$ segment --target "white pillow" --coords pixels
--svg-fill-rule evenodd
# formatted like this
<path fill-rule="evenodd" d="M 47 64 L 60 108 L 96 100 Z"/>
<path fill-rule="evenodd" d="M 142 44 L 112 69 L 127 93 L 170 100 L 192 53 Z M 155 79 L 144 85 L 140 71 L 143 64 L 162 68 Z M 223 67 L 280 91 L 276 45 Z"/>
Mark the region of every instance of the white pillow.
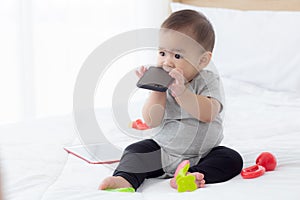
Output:
<path fill-rule="evenodd" d="M 216 35 L 216 45 L 215 45 L 213 61 L 221 75 L 231 78 L 252 83 L 271 90 L 300 92 L 300 12 L 274 11 L 245 11 L 217 8 L 205 8 L 187 5 L 179 3 L 171 3 L 172 11 L 176 11 L 184 9 L 192 9 L 201 12 L 210 20 L 214 27 Z"/>

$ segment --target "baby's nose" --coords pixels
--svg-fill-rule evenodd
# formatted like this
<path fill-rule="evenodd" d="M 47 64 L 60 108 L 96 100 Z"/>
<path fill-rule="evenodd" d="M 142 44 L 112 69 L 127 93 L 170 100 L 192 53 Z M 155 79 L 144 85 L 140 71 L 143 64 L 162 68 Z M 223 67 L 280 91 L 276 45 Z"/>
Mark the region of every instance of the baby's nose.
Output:
<path fill-rule="evenodd" d="M 162 64 L 163 64 L 163 66 L 171 68 L 175 67 L 174 66 L 174 64 L 172 60 L 168 55 L 164 60 Z"/>

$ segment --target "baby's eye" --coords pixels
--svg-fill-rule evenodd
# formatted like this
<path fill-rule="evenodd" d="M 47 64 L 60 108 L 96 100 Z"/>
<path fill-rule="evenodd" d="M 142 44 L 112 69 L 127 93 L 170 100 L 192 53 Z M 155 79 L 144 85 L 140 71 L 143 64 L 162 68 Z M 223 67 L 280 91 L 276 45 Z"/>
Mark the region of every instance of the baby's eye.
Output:
<path fill-rule="evenodd" d="M 165 52 L 163 51 L 161 51 L 159 52 L 160 56 L 165 56 Z"/>
<path fill-rule="evenodd" d="M 183 57 L 179 54 L 175 54 L 174 57 L 177 59 L 179 59 Z"/>

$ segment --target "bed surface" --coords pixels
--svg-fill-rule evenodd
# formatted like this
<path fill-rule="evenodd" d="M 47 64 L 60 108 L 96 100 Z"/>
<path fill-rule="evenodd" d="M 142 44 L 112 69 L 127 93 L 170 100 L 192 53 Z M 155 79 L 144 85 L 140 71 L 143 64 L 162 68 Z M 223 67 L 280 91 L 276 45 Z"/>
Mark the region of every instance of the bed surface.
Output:
<path fill-rule="evenodd" d="M 79 140 L 74 128 L 73 120 L 71 115 L 45 119 L 18 124 L 5 125 L 0 128 L 1 162 L 4 186 L 4 192 L 8 199 L 18 200 L 28 199 L 32 200 L 37 199 L 47 200 L 62 199 L 156 199 L 194 199 L 199 196 L 210 199 L 260 199 L 300 199 L 299 189 L 300 181 L 300 126 L 297 119 L 300 112 L 300 96 L 294 93 L 274 92 L 244 82 L 223 78 L 226 95 L 226 103 L 227 107 L 225 119 L 225 137 L 223 144 L 233 148 L 240 152 L 244 160 L 244 168 L 253 165 L 257 156 L 264 151 L 272 152 L 277 157 L 278 165 L 275 171 L 267 173 L 260 178 L 245 180 L 239 175 L 227 182 L 218 184 L 208 185 L 204 188 L 191 193 L 180 194 L 169 187 L 169 180 L 155 179 L 146 180 L 136 193 L 114 193 L 96 190 L 102 179 L 112 174 L 112 167 L 108 165 L 97 165 L 89 164 L 76 157 L 67 154 L 63 149 L 64 145 L 78 144 Z M 122 134 L 114 124 L 109 108 L 97 110 L 97 118 L 106 135 L 116 146 L 123 147 L 136 140 Z"/>
<path fill-rule="evenodd" d="M 273 153 L 277 159 L 277 168 L 256 179 L 244 179 L 239 175 L 227 182 L 216 184 L 208 184 L 203 188 L 190 193 L 179 193 L 170 187 L 168 179 L 152 179 L 146 180 L 136 193 L 115 193 L 96 190 L 102 179 L 112 174 L 114 165 L 98 165 L 90 164 L 72 155 L 68 155 L 62 147 L 80 144 L 80 139 L 77 134 L 72 114 L 0 126 L 0 163 L 4 194 L 7 200 L 40 200 L 127 199 L 197 199 L 201 198 L 213 200 L 226 199 L 243 199 L 250 200 L 254 199 L 273 200 L 285 199 L 294 200 L 300 200 L 300 133 L 299 116 L 300 112 L 299 73 L 299 65 L 300 59 L 298 47 L 294 45 L 300 42 L 299 32 L 300 12 L 300 4 L 298 0 L 263 1 L 259 0 L 229 0 L 226 5 L 223 0 L 172 0 L 176 2 L 181 2 L 199 6 L 238 9 L 238 11 L 228 10 L 206 10 L 205 14 L 210 13 L 214 23 L 223 34 L 217 44 L 216 52 L 220 57 L 216 56 L 215 61 L 227 71 L 220 70 L 226 95 L 226 108 L 224 124 L 224 139 L 222 144 L 235 149 L 241 154 L 244 160 L 244 168 L 255 164 L 255 160 L 260 153 L 266 151 Z M 97 119 L 107 138 L 119 148 L 124 148 L 129 144 L 138 140 L 122 134 L 114 122 L 111 109 L 107 107 L 96 110 Z M 232 52 L 245 53 L 237 50 L 245 45 L 241 41 L 248 37 L 239 37 L 239 28 L 245 36 L 251 35 L 248 49 L 254 49 L 253 55 L 264 53 L 270 56 L 270 63 L 266 63 L 264 58 L 257 56 L 246 62 L 241 56 L 241 60 L 234 60 L 230 59 Z M 284 21 L 285 28 L 283 32 L 293 36 L 275 42 L 265 32 L 272 30 L 270 36 L 278 32 L 276 28 L 279 20 Z M 129 110 L 133 120 L 140 117 L 141 97 Z M 292 12 L 282 13 L 241 11 L 241 10 L 283 10 Z M 284 54 L 281 54 L 280 48 L 274 48 L 270 52 L 266 47 L 273 44 L 284 47 Z M 257 74 L 252 74 L 252 65 L 266 70 Z M 265 24 L 272 14 L 277 23 L 269 23 Z M 251 41 L 261 44 L 266 41 L 265 45 L 261 45 L 256 50 Z M 248 20 L 246 25 L 242 26 L 243 21 L 238 21 L 242 18 Z M 222 47 L 228 45 L 223 49 L 218 49 L 218 45 Z M 231 27 L 232 32 L 225 32 Z M 263 14 L 265 20 L 260 20 Z M 256 30 L 254 35 L 250 30 Z M 274 76 L 269 76 L 272 70 Z M 144 131 L 141 135 L 147 137 Z M 279 59 L 273 60 L 274 56 Z M 141 93 L 142 98 L 146 95 Z"/>

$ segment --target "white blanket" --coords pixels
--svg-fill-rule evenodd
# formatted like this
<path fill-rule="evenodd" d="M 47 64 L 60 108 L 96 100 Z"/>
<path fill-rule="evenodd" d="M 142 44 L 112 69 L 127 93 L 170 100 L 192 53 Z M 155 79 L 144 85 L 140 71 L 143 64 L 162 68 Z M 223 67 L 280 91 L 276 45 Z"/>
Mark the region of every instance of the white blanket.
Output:
<path fill-rule="evenodd" d="M 3 190 L 7 200 L 21 200 L 28 199 L 32 200 L 103 199 L 197 199 L 262 199 L 266 200 L 283 199 L 296 200 L 300 199 L 300 149 L 300 127 L 299 123 L 300 105 L 300 96 L 294 93 L 274 92 L 249 84 L 229 79 L 223 79 L 226 97 L 225 133 L 223 144 L 240 152 L 244 160 L 244 167 L 254 165 L 256 157 L 263 151 L 271 152 L 276 156 L 278 165 L 275 171 L 266 173 L 261 177 L 254 179 L 244 179 L 239 175 L 231 180 L 224 183 L 206 185 L 206 187 L 189 193 L 179 193 L 169 186 L 169 180 L 153 179 L 146 180 L 136 193 L 116 193 L 97 190 L 98 186 L 103 178 L 111 175 L 113 170 L 110 165 L 91 165 L 63 151 L 64 146 L 78 143 L 79 139 L 74 127 L 72 116 L 64 116 L 8 125 L 0 127 L 0 141 L 1 173 L 4 186 Z M 104 125 L 103 130 L 115 144 L 124 147 L 136 140 L 122 134 L 113 122 L 109 109 L 102 109 L 97 114 L 99 122 Z"/>

